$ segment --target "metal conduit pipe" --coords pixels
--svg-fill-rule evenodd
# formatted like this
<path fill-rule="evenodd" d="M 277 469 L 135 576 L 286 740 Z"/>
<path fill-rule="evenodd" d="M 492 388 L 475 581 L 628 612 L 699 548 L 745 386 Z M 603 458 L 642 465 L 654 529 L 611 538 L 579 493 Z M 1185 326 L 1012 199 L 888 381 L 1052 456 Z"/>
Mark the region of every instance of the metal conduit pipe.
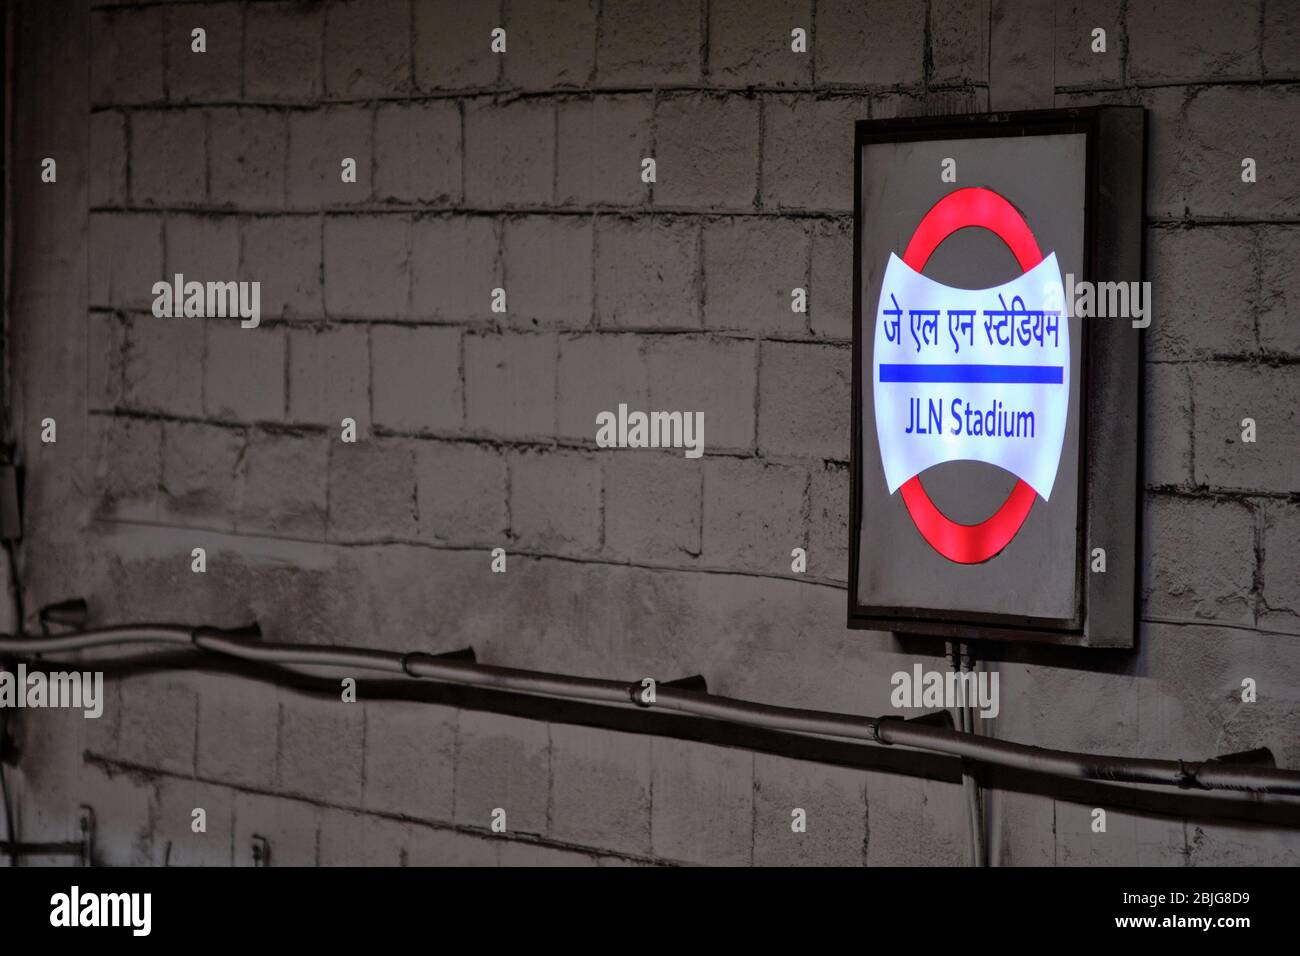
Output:
<path fill-rule="evenodd" d="M 1143 784 L 1218 791 L 1245 791 L 1283 795 L 1300 795 L 1300 772 L 1259 767 L 1246 767 L 1220 763 L 1093 755 L 1035 747 L 1012 742 L 982 738 L 963 739 L 963 735 L 941 730 L 937 738 L 929 736 L 932 727 L 885 724 L 881 731 L 881 742 L 940 752 L 1010 768 L 1056 776 L 1107 782 Z"/>
<path fill-rule="evenodd" d="M 503 691 L 584 700 L 600 703 L 631 704 L 627 682 L 576 677 L 465 662 L 440 660 L 432 655 L 417 652 L 398 656 L 404 671 L 412 677 L 457 683 Z"/>
<path fill-rule="evenodd" d="M 130 643 L 162 643 L 183 645 L 193 643 L 196 629 L 170 625 L 140 625 L 136 626 L 117 626 L 53 636 L 30 636 L 16 638 L 10 635 L 0 636 L 0 652 L 22 654 L 29 653 L 52 653 L 80 650 L 100 646 Z"/>
<path fill-rule="evenodd" d="M 404 673 L 400 654 L 363 648 L 263 643 L 252 636 L 234 636 L 208 629 L 198 629 L 193 634 L 193 643 L 200 649 L 262 663 L 297 665 L 324 665 L 350 669 L 373 670 L 397 674 Z"/>
<path fill-rule="evenodd" d="M 653 705 L 639 702 L 641 683 L 587 678 L 450 660 L 422 652 L 404 653 L 326 645 L 261 643 L 256 627 L 228 631 L 163 624 L 113 627 L 48 637 L 0 637 L 0 653 L 28 657 L 139 642 L 190 645 L 204 652 L 298 668 L 304 666 L 370 670 L 420 679 L 477 686 L 516 693 L 573 699 L 627 707 L 647 707 L 773 730 L 901 746 L 1044 775 L 1104 782 L 1150 785 L 1250 795 L 1300 796 L 1300 771 L 1220 763 L 1094 755 L 1036 747 L 900 720 L 857 716 L 764 704 L 658 684 Z"/>

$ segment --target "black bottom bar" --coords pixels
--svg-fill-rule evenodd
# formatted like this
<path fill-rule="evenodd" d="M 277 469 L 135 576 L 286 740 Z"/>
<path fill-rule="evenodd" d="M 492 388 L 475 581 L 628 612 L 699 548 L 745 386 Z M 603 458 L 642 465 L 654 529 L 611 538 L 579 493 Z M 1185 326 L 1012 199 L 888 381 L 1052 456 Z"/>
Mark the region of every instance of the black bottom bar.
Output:
<path fill-rule="evenodd" d="M 1149 869 L 1040 870 L 729 870 L 664 868 L 531 870 L 129 870 L 24 868 L 0 870 L 6 942 L 79 932 L 84 941 L 133 940 L 133 927 L 123 897 L 114 897 L 109 908 L 125 914 L 118 927 L 54 927 L 51 918 L 68 922 L 74 885 L 82 914 L 101 906 L 102 894 L 149 894 L 149 938 L 168 944 L 292 940 L 337 949 L 340 943 L 399 941 L 454 944 L 457 951 L 489 940 L 495 948 L 510 935 L 548 948 L 558 940 L 594 948 L 644 936 L 649 947 L 670 927 L 692 926 L 692 936 L 723 932 L 731 948 L 751 935 L 773 950 L 772 932 L 787 928 L 806 944 L 833 929 L 856 948 L 882 942 L 933 951 L 947 940 L 976 937 L 998 943 L 1129 936 L 1148 945 L 1196 937 L 1229 947 L 1262 930 L 1274 938 L 1294 930 L 1293 871 L 1274 869 L 1153 870 Z"/>

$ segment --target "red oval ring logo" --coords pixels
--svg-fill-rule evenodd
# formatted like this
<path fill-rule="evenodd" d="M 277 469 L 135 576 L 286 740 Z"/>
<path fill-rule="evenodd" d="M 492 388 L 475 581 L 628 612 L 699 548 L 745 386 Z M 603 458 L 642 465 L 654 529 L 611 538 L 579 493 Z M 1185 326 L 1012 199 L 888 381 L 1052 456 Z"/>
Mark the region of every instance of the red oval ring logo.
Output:
<path fill-rule="evenodd" d="M 962 228 L 983 227 L 997 235 L 1015 256 L 1022 270 L 1028 272 L 1043 259 L 1042 253 L 1024 218 L 1004 197 L 986 188 L 969 187 L 956 190 L 943 198 L 929 210 L 916 229 L 902 258 L 907 266 L 920 274 L 937 246 Z M 1010 495 L 992 516 L 975 525 L 958 524 L 945 516 L 931 500 L 916 475 L 901 485 L 902 497 L 910 517 L 925 540 L 942 555 L 952 561 L 965 564 L 982 563 L 997 555 L 1010 543 L 1025 521 L 1036 497 L 1034 490 L 1022 480 L 1018 480 Z"/>

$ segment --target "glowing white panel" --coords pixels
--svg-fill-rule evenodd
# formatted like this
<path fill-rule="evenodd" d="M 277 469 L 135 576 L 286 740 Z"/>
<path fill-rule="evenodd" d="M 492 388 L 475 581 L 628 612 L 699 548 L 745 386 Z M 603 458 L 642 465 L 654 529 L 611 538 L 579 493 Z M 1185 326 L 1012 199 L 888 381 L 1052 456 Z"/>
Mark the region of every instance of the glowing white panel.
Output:
<path fill-rule="evenodd" d="M 917 273 L 892 253 L 885 272 L 876 317 L 873 357 L 873 382 L 878 440 L 889 493 L 933 465 L 956 460 L 978 460 L 998 466 L 1020 477 L 1044 499 L 1049 501 L 1060 459 L 1069 405 L 1070 350 L 1061 276 L 1054 252 L 1032 269 L 1004 285 L 982 290 L 953 289 Z"/>

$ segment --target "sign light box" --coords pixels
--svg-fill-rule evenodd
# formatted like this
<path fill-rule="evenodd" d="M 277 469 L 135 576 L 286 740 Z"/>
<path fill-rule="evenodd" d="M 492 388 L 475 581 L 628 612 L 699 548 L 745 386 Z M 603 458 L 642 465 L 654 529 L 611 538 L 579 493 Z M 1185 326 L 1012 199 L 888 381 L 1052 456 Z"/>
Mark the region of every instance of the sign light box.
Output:
<path fill-rule="evenodd" d="M 1138 536 L 1141 328 L 1150 318 L 1150 302 L 1137 285 L 1142 277 L 1144 114 L 1140 107 L 1099 108 L 858 122 L 855 140 L 854 383 L 849 626 L 948 636 L 1131 648 L 1135 626 Z M 1131 307 L 1145 301 L 1145 318 L 1078 307 L 1101 283 L 1123 283 Z"/>

